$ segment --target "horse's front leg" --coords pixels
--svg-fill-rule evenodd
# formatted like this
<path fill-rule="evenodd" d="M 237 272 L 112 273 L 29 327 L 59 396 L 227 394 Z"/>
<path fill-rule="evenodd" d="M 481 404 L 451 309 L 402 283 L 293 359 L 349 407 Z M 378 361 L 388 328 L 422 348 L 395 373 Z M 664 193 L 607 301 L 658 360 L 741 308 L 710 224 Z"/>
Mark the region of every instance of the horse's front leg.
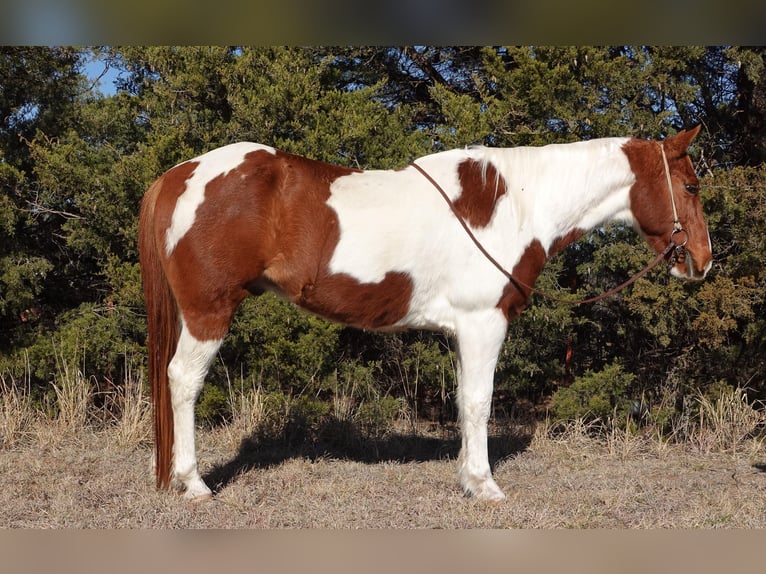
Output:
<path fill-rule="evenodd" d="M 485 311 L 470 313 L 459 320 L 456 327 L 458 362 L 458 384 L 457 395 L 462 436 L 462 445 L 458 462 L 460 483 L 466 493 L 487 501 L 501 501 L 506 497 L 492 478 L 488 455 L 487 428 L 491 407 L 494 373 L 498 356 L 507 332 L 507 322 L 501 310 L 493 309 Z"/>

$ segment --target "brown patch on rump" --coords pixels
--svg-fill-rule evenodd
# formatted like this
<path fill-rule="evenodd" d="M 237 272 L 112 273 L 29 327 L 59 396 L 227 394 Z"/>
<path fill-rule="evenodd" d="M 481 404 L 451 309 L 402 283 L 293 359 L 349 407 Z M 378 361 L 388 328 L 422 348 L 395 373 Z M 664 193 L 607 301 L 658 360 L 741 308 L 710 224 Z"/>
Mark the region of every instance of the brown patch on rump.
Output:
<path fill-rule="evenodd" d="M 545 250 L 539 240 L 535 239 L 527 247 L 519 261 L 512 270 L 511 275 L 525 285 L 510 280 L 506 285 L 497 305 L 503 312 L 507 320 L 511 320 L 517 316 L 528 306 L 531 290 L 524 286 L 533 286 L 547 259 Z"/>
<path fill-rule="evenodd" d="M 188 328 L 192 335 L 199 340 L 221 339 L 227 330 L 233 309 L 229 312 L 227 305 L 232 298 L 230 294 L 224 296 L 215 284 L 217 280 L 206 275 L 207 268 L 215 269 L 215 265 L 200 260 L 200 249 L 196 237 L 200 229 L 196 221 L 192 229 L 184 235 L 168 258 L 165 247 L 166 233 L 171 224 L 172 217 L 179 197 L 186 191 L 186 182 L 192 175 L 199 163 L 195 161 L 188 161 L 172 168 L 160 177 L 157 184 L 162 187 L 157 195 L 154 211 L 154 230 L 163 261 L 163 265 L 177 305 L 181 309 Z M 233 297 L 237 301 L 231 304 L 235 309 L 241 300 Z"/>
<path fill-rule="evenodd" d="M 179 242 L 166 265 L 167 275 L 191 333 L 196 338 L 204 340 L 222 338 L 238 305 L 249 294 L 271 289 L 316 314 L 363 328 L 379 328 L 391 325 L 406 315 L 413 287 L 411 277 L 402 273 L 388 273 L 380 283 L 362 283 L 347 275 L 329 273 L 328 265 L 340 237 L 337 215 L 326 203 L 332 182 L 357 170 L 319 162 L 282 152 L 273 155 L 263 150 L 249 153 L 238 167 L 216 177 L 207 184 L 204 202 L 197 208 L 194 224 Z M 156 228 L 164 236 L 178 196 L 185 188 L 184 182 L 193 169 L 183 165 L 165 175 L 173 178 L 172 193 L 164 199 L 163 223 Z"/>
<path fill-rule="evenodd" d="M 171 169 L 161 176 L 155 185 L 161 186 L 156 196 L 154 211 L 154 227 L 157 244 L 164 254 L 166 250 L 165 243 L 165 232 L 170 227 L 172 215 L 179 197 L 186 189 L 185 181 L 191 177 L 198 164 L 197 162 L 188 161 Z"/>
<path fill-rule="evenodd" d="M 279 206 L 284 212 L 276 226 L 278 234 L 274 248 L 277 253 L 262 275 L 294 303 L 320 316 L 360 328 L 376 329 L 391 326 L 407 314 L 413 289 L 412 279 L 407 273 L 389 272 L 379 283 L 363 283 L 346 274 L 329 273 L 329 263 L 340 239 L 340 228 L 336 212 L 325 203 L 330 196 L 330 185 L 338 178 L 356 171 L 295 156 L 289 156 L 293 168 L 290 172 L 290 180 L 282 191 L 295 197 L 295 205 Z M 307 201 L 306 192 L 311 189 L 311 201 Z"/>
<path fill-rule="evenodd" d="M 474 228 L 487 226 L 491 220 L 497 202 L 506 192 L 505 181 L 492 164 L 487 164 L 484 170 L 480 162 L 473 160 L 465 160 L 458 165 L 458 174 L 462 192 L 460 196 L 454 201 L 454 205 L 459 215 Z"/>

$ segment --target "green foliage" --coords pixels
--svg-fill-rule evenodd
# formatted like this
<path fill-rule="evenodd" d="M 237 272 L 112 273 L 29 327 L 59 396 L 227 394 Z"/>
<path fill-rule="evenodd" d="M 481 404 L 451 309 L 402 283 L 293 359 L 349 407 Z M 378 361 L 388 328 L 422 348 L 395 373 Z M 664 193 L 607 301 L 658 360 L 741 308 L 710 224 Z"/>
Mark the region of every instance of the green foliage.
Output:
<path fill-rule="evenodd" d="M 23 258 L 7 257 L 0 260 L 0 314 L 14 313 L 21 316 L 27 313 L 27 308 L 31 306 L 42 290 L 42 282 L 53 266 L 47 259 L 40 257 L 27 257 Z"/>
<path fill-rule="evenodd" d="M 69 358 L 77 357 L 80 362 L 79 367 L 83 373 L 97 375 L 99 381 L 118 382 L 124 380 L 125 369 L 130 366 L 125 362 L 131 357 L 144 355 L 143 348 L 137 341 L 143 328 L 142 321 L 127 308 L 114 306 L 101 306 L 91 303 L 83 303 L 79 308 L 61 313 L 51 333 L 41 333 L 26 347 L 10 354 L 0 357 L 0 371 L 12 373 L 20 378 L 28 368 L 35 381 L 47 385 L 55 373 L 57 355 Z"/>
<path fill-rule="evenodd" d="M 403 399 L 391 396 L 385 396 L 373 401 L 364 402 L 357 409 L 354 419 L 362 431 L 367 435 L 378 439 L 391 429 L 393 424 L 401 415 L 404 410 Z"/>
<path fill-rule="evenodd" d="M 526 399 L 536 403 L 542 402 L 544 398 L 564 375 L 564 363 L 567 341 L 576 330 L 581 321 L 577 314 L 577 308 L 570 305 L 555 303 L 541 297 L 533 297 L 533 304 L 510 324 L 507 339 L 499 357 L 496 378 L 496 388 L 507 393 L 511 400 Z M 546 292 L 561 297 L 569 296 L 568 290 L 561 287 L 558 277 L 564 268 L 563 257 L 558 257 L 549 262 L 538 280 L 537 287 Z"/>
<path fill-rule="evenodd" d="M 550 407 L 555 419 L 568 420 L 582 419 L 587 420 L 593 420 L 598 419 L 605 422 L 613 418 L 619 420 L 624 419 L 630 411 L 631 404 L 626 398 L 635 380 L 635 375 L 625 371 L 621 364 L 616 362 L 606 366 L 603 370 L 596 372 L 589 370 L 575 380 L 570 386 L 559 389 L 552 395 Z"/>
<path fill-rule="evenodd" d="M 438 339 L 429 334 L 425 336 L 391 338 L 384 357 L 390 369 L 388 387 L 402 393 L 410 410 L 416 417 L 422 414 L 432 419 L 435 412 L 444 410 L 445 403 L 452 400 L 456 383 L 454 359 L 449 349 Z"/>
<path fill-rule="evenodd" d="M 225 364 L 246 365 L 246 376 L 252 373 L 268 391 L 276 390 L 315 393 L 325 390 L 329 383 L 328 378 L 334 373 L 340 327 L 299 310 L 287 302 L 268 293 L 262 297 L 246 299 L 236 314 L 225 346 L 221 351 Z"/>
<path fill-rule="evenodd" d="M 692 326 L 697 334 L 700 343 L 709 347 L 714 348 L 730 342 L 730 335 L 738 336 L 741 325 L 751 323 L 755 318 L 755 312 L 753 308 L 753 302 L 762 299 L 762 290 L 755 287 L 755 282 L 750 277 L 742 278 L 737 284 L 729 277 L 717 276 L 699 290 L 698 297 L 701 307 L 699 314 L 692 322 Z M 749 334 L 755 333 L 750 329 Z M 736 298 L 731 295 L 737 293 Z"/>
<path fill-rule="evenodd" d="M 291 400 L 289 406 L 287 428 L 287 436 L 289 441 L 293 437 L 299 438 L 316 433 L 330 412 L 330 403 L 303 395 Z"/>
<path fill-rule="evenodd" d="M 96 384 L 123 378 L 126 356 L 143 357 L 145 330 L 136 243 L 138 206 L 145 189 L 164 169 L 219 145 L 249 139 L 322 160 L 363 168 L 399 168 L 423 153 L 478 143 L 493 145 L 534 145 L 619 135 L 659 138 L 700 122 L 704 128 L 692 150 L 716 258 L 709 280 L 694 286 L 669 279 L 659 269 L 618 295 L 592 306 L 572 307 L 534 297 L 531 307 L 511 324 L 496 375 L 497 405 L 521 399 L 540 405 L 555 393 L 561 412 L 606 416 L 640 396 L 667 419 L 683 397 L 722 382 L 732 387 L 748 385 L 754 399 L 766 398 L 763 358 L 766 354 L 766 169 L 763 165 L 766 75 L 763 49 L 739 47 L 373 47 L 196 47 L 0 48 L 0 329 L 0 370 L 19 379 L 28 368 L 33 389 L 44 389 L 55 372 L 57 352 L 75 356 Z M 411 416 L 454 418 L 455 360 L 447 340 L 429 333 L 378 335 L 332 325 L 271 296 L 248 299 L 239 310 L 198 407 L 199 416 L 211 423 L 230 415 L 224 392 L 230 371 L 263 386 L 265 406 L 298 428 L 315 428 L 334 399 L 350 400 L 358 423 L 374 435 L 405 406 Z M 556 295 L 582 297 L 606 290 L 645 265 L 652 255 L 633 231 L 618 225 L 595 230 L 549 262 L 537 286 Z M 105 97 L 89 89 L 82 63 L 95 53 L 121 71 L 118 92 Z"/>
<path fill-rule="evenodd" d="M 487 114 L 483 113 L 481 104 L 468 94 L 455 94 L 448 86 L 437 85 L 432 88 L 431 92 L 443 118 L 443 123 L 433 129 L 440 147 L 444 149 L 450 149 L 467 145 L 473 143 L 483 143 L 490 130 Z"/>
<path fill-rule="evenodd" d="M 227 419 L 231 414 L 228 394 L 219 386 L 213 385 L 205 385 L 202 390 L 195 406 L 195 415 L 202 423 L 210 425 L 222 422 Z"/>

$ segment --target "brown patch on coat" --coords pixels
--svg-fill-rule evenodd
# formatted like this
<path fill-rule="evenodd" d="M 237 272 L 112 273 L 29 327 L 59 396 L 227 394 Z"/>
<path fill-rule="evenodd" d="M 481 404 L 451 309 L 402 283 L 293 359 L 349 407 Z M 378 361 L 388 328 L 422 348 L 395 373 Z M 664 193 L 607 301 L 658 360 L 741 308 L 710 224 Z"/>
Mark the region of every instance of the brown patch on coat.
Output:
<path fill-rule="evenodd" d="M 152 208 L 154 219 L 154 228 L 157 244 L 164 254 L 166 251 L 166 230 L 170 227 L 172 215 L 179 197 L 186 189 L 186 180 L 191 177 L 198 164 L 193 161 L 188 161 L 169 170 L 153 184 L 159 188 L 154 197 L 155 204 Z"/>
<path fill-rule="evenodd" d="M 380 283 L 360 283 L 352 277 L 344 274 L 325 274 L 319 278 L 316 284 L 310 283 L 305 284 L 296 303 L 305 309 L 342 323 L 368 329 L 377 329 L 389 327 L 404 317 L 408 310 L 414 284 L 408 274 L 400 272 L 388 272 Z"/>
<path fill-rule="evenodd" d="M 665 180 L 664 169 L 659 148 L 657 143 L 638 139 L 631 139 L 622 148 L 629 162 L 630 167 L 635 176 L 636 180 L 630 190 L 630 207 L 641 231 L 655 250 L 661 251 L 667 244 L 665 237 L 669 238 L 669 234 L 673 228 L 673 214 Z M 663 193 L 661 197 L 656 192 L 661 189 Z"/>
<path fill-rule="evenodd" d="M 328 265 L 340 237 L 337 215 L 326 203 L 330 195 L 330 184 L 338 178 L 357 171 L 281 152 L 274 155 L 261 150 L 249 153 L 239 166 L 211 180 L 206 186 L 204 202 L 197 208 L 194 224 L 178 243 L 165 265 L 167 275 L 191 335 L 200 340 L 219 339 L 225 335 L 237 307 L 248 294 L 272 290 L 316 314 L 362 328 L 383 328 L 406 316 L 413 287 L 411 277 L 402 273 L 390 273 L 379 283 L 362 283 L 347 275 L 329 273 Z M 169 225 L 175 203 L 193 169 L 183 164 L 166 173 L 163 189 L 169 190 L 163 201 L 163 223 L 156 229 L 163 235 Z"/>
<path fill-rule="evenodd" d="M 505 286 L 497 307 L 501 309 L 508 321 L 519 315 L 528 305 L 531 291 L 528 287 L 533 287 L 548 258 L 558 253 L 585 233 L 580 229 L 575 229 L 564 235 L 554 240 L 547 254 L 540 241 L 536 239 L 529 244 L 510 274 L 519 282 L 509 281 Z"/>
<path fill-rule="evenodd" d="M 581 237 L 586 232 L 581 229 L 576 228 L 564 235 L 555 239 L 548 250 L 548 256 L 551 257 L 557 254 Z"/>
<path fill-rule="evenodd" d="M 483 168 L 480 162 L 473 160 L 465 160 L 458 165 L 458 175 L 462 191 L 459 197 L 453 202 L 457 213 L 469 224 L 475 228 L 487 226 L 491 220 L 498 200 L 506 193 L 505 181 L 492 164 L 488 164 Z"/>
<path fill-rule="evenodd" d="M 547 259 L 545 250 L 539 240 L 535 239 L 530 243 L 513 269 L 510 274 L 518 281 L 509 281 L 504 288 L 500 299 L 497 304 L 509 321 L 517 316 L 528 306 L 531 293 L 530 287 L 534 285 Z"/>

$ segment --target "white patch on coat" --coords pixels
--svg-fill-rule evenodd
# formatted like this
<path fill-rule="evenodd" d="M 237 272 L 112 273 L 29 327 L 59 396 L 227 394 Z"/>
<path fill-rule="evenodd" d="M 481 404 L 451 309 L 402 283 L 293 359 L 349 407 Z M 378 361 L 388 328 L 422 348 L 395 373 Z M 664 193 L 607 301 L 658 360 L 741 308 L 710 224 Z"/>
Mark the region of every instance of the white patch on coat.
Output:
<path fill-rule="evenodd" d="M 410 275 L 414 285 L 409 312 L 396 326 L 401 327 L 423 327 L 452 331 L 463 314 L 496 307 L 508 279 L 488 261 L 468 237 L 435 187 L 411 166 L 399 171 L 369 171 L 342 176 L 332 184 L 328 204 L 338 214 L 340 237 L 330 262 L 330 272 L 347 274 L 364 283 L 380 283 L 388 272 L 402 272 Z M 479 147 L 438 153 L 416 160 L 440 185 L 454 202 L 461 194 L 458 171 L 459 164 L 467 159 L 491 163 L 505 180 L 506 192 L 496 203 L 495 211 L 488 225 L 473 230 L 476 237 L 501 265 L 510 272 L 533 240 L 538 239 L 547 252 L 555 241 L 575 229 L 589 230 L 610 220 L 618 219 L 633 222 L 629 204 L 629 190 L 636 178 L 622 149 L 628 138 L 609 138 L 571 144 L 501 149 Z"/>
<path fill-rule="evenodd" d="M 530 227 L 534 229 L 533 238 L 538 239 L 547 251 L 554 242 L 574 229 L 590 230 L 608 221 L 619 220 L 632 224 L 633 218 L 629 205 L 629 191 L 636 178 L 622 149 L 630 138 L 604 138 L 595 140 L 565 144 L 555 144 L 539 147 L 524 147 L 505 149 L 486 148 L 486 157 L 504 177 L 508 193 L 517 198 L 517 202 L 523 206 L 520 218 L 524 229 Z"/>
<path fill-rule="evenodd" d="M 210 181 L 221 175 L 225 175 L 243 162 L 247 154 L 256 151 L 266 151 L 272 154 L 277 154 L 275 149 L 265 145 L 247 142 L 240 142 L 215 149 L 185 163 L 194 162 L 198 163 L 192 174 L 186 181 L 185 191 L 178 197 L 172 216 L 171 223 L 166 232 L 165 250 L 167 255 L 171 254 L 178 243 L 194 224 L 196 211 L 203 202 L 205 197 L 205 188 Z"/>

